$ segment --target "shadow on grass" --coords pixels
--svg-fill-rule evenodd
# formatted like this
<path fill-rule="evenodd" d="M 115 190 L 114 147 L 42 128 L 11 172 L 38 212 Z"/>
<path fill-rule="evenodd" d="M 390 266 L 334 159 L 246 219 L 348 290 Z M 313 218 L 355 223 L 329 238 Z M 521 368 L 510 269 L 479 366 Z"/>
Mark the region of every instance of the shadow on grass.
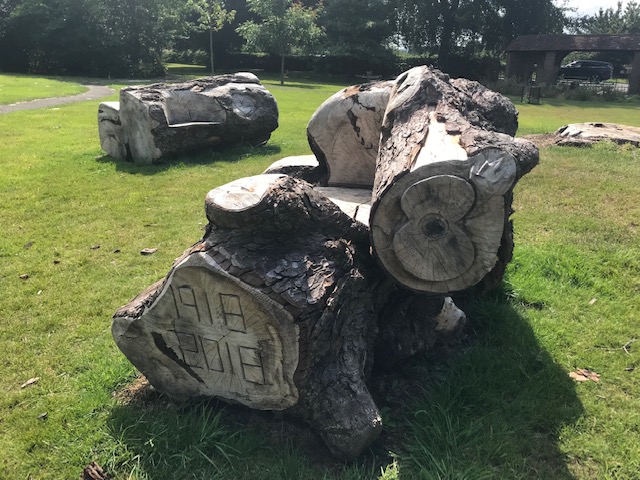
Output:
<path fill-rule="evenodd" d="M 399 376 L 394 386 L 393 380 L 384 382 L 388 415 L 389 450 L 396 452 L 404 469 L 402 478 L 437 479 L 538 479 L 542 478 L 565 479 L 573 478 L 567 466 L 568 460 L 559 448 L 558 439 L 563 427 L 574 423 L 584 412 L 573 382 L 565 371 L 538 342 L 531 327 L 507 299 L 507 294 L 502 291 L 479 300 L 455 299 L 469 315 L 466 337 L 458 345 L 436 350 L 427 357 L 413 361 Z"/>
<path fill-rule="evenodd" d="M 120 441 L 122 453 L 110 466 L 120 473 L 138 468 L 150 479 L 166 478 L 168 472 L 175 478 L 235 478 L 239 479 L 298 478 L 358 479 L 375 478 L 391 463 L 389 452 L 397 459 L 400 479 L 573 479 L 557 442 L 562 428 L 575 422 L 583 411 L 572 381 L 567 374 L 539 344 L 530 326 L 501 292 L 466 306 L 470 318 L 465 337 L 413 360 L 395 371 L 374 377 L 370 383 L 374 397 L 383 414 L 385 426 L 382 436 L 362 457 L 352 464 L 344 464 L 332 459 L 316 435 L 303 425 L 282 415 L 227 406 L 215 402 L 172 405 L 157 394 L 119 406 L 112 411 L 109 424 L 112 436 Z"/>
<path fill-rule="evenodd" d="M 182 168 L 192 166 L 209 165 L 218 162 L 229 163 L 238 162 L 247 158 L 258 159 L 278 154 L 281 150 L 280 146 L 276 145 L 267 145 L 255 147 L 248 144 L 237 144 L 215 150 L 209 149 L 205 149 L 183 154 L 162 160 L 160 163 L 146 164 L 137 163 L 123 160 L 118 160 L 106 154 L 95 158 L 98 163 L 109 163 L 115 165 L 116 171 L 132 174 L 147 175 L 152 175 L 170 170 L 178 167 Z"/>
<path fill-rule="evenodd" d="M 335 461 L 317 435 L 302 423 L 277 412 L 261 412 L 238 406 L 226 405 L 214 400 L 193 401 L 177 406 L 148 387 L 138 392 L 131 401 L 112 410 L 108 423 L 111 434 L 118 442 L 118 448 L 105 464 L 107 471 L 119 478 L 142 478 L 151 480 L 178 479 L 220 479 L 253 480 L 339 478 L 347 480 L 361 480 L 374 477 L 379 468 L 370 452 L 364 461 L 350 465 Z"/>

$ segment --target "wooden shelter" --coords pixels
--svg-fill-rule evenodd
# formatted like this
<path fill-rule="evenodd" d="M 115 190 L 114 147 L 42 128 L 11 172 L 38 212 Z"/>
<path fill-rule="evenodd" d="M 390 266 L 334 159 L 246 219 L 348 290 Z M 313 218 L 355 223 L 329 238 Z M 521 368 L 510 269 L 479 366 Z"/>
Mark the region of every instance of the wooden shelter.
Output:
<path fill-rule="evenodd" d="M 512 41 L 506 49 L 507 57 L 507 77 L 514 77 L 521 81 L 526 81 L 537 66 L 538 70 L 537 77 L 539 82 L 546 83 L 555 83 L 558 77 L 562 61 L 569 53 L 578 51 L 591 52 L 626 52 L 630 54 L 632 67 L 629 79 L 629 94 L 640 94 L 640 35 L 635 34 L 613 35 L 575 35 L 551 34 L 549 35 L 533 35 L 521 36 Z"/>

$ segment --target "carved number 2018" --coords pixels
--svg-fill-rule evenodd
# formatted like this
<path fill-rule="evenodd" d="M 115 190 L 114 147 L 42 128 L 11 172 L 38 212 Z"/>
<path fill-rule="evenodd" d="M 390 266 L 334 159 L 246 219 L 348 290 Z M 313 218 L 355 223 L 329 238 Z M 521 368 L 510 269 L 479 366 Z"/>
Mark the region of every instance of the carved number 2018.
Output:
<path fill-rule="evenodd" d="M 250 383 L 262 385 L 266 383 L 261 353 L 250 336 L 246 335 L 247 327 L 239 295 L 217 293 L 222 319 L 215 315 L 211 308 L 209 295 L 199 295 L 193 287 L 186 285 L 172 290 L 177 314 L 176 333 L 185 363 L 194 368 L 206 369 L 212 372 L 225 373 Z M 204 298 L 204 302 L 197 300 Z"/>

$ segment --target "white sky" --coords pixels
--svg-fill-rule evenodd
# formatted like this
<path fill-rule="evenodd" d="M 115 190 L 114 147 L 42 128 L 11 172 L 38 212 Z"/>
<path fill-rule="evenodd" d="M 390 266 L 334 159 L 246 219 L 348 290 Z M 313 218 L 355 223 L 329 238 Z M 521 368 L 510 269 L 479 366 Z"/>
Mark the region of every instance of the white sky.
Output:
<path fill-rule="evenodd" d="M 577 9 L 577 11 L 571 15 L 574 16 L 593 15 L 601 8 L 605 9 L 610 7 L 616 9 L 618 1 L 616 0 L 567 0 L 567 6 Z M 623 6 L 623 10 L 628 0 L 622 0 Z M 556 4 L 562 5 L 562 0 L 556 0 Z"/>

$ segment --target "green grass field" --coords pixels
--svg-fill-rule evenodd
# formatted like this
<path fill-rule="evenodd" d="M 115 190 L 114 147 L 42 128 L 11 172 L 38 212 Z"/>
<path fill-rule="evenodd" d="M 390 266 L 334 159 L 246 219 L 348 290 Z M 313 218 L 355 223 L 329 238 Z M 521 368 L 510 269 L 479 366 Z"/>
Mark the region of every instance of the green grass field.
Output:
<path fill-rule="evenodd" d="M 49 78 L 9 75 L 0 73 L 0 105 L 9 104 L 27 101 L 35 99 L 80 94 L 88 89 L 76 83 L 69 81 L 63 81 Z"/>
<path fill-rule="evenodd" d="M 447 352 L 420 357 L 386 379 L 375 395 L 384 417 L 385 433 L 362 458 L 351 464 L 336 463 L 304 427 L 284 417 L 204 401 L 179 406 L 146 389 L 137 395 L 126 392 L 137 374 L 110 338 L 110 319 L 115 310 L 165 274 L 176 256 L 201 237 L 206 220 L 202 203 L 208 190 L 237 178 L 259 173 L 270 163 L 284 156 L 309 153 L 304 127 L 315 108 L 340 87 L 298 78 L 281 87 L 276 77 L 264 81 L 279 101 L 280 127 L 265 148 L 240 147 L 188 156 L 153 167 L 115 161 L 100 151 L 96 121 L 97 101 L 0 116 L 0 320 L 1 379 L 0 398 L 0 479 L 77 479 L 84 466 L 95 460 L 118 479 L 455 479 L 636 479 L 640 468 L 640 351 L 637 314 L 640 308 L 640 150 L 607 144 L 590 149 L 551 147 L 541 150 L 541 163 L 518 186 L 513 207 L 517 249 L 502 290 L 472 303 L 466 335 Z M 568 121 L 616 121 L 640 126 L 640 117 L 624 105 L 543 102 L 543 106 L 519 105 L 521 133 L 549 133 Z M 567 375 L 577 368 L 587 368 L 600 374 L 600 382 L 577 383 Z M 140 256 L 144 247 L 158 247 L 154 255 Z"/>

